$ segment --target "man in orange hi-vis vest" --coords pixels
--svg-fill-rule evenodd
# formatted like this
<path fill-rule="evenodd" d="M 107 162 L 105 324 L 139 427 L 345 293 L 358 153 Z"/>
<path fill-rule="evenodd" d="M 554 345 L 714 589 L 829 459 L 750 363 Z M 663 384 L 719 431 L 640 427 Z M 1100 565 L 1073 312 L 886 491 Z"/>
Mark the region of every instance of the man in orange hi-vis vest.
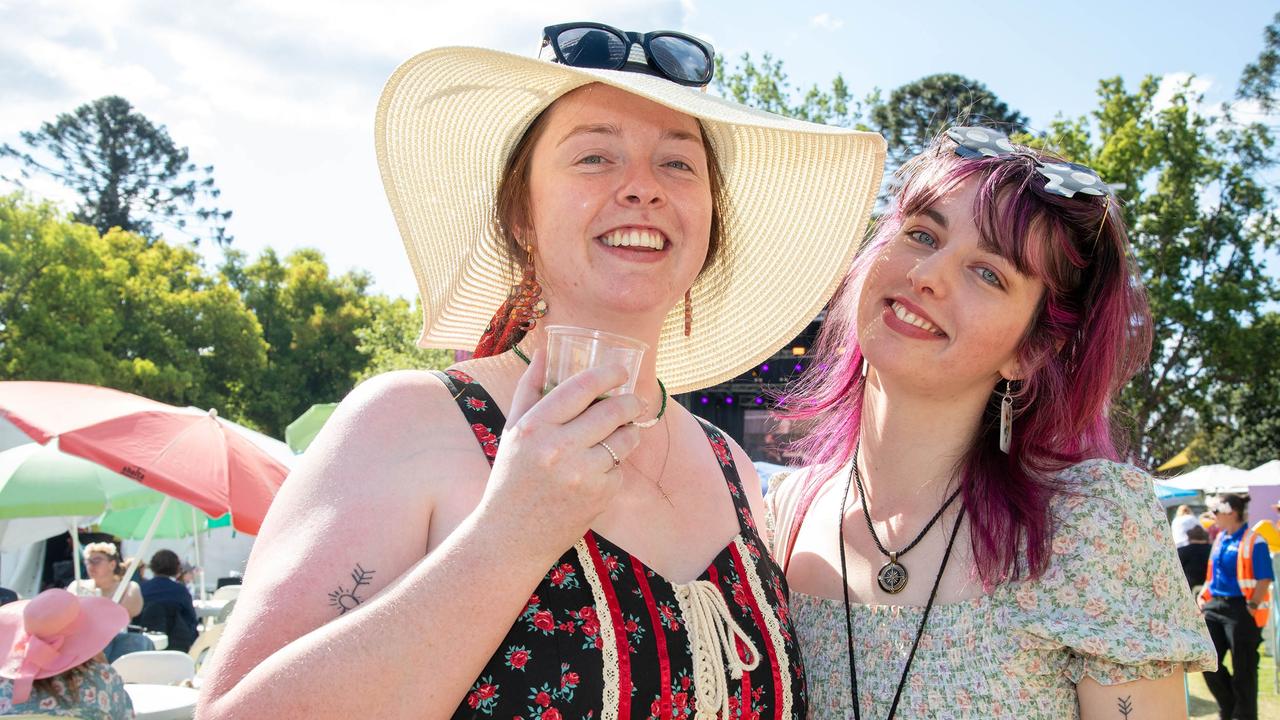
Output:
<path fill-rule="evenodd" d="M 1221 719 L 1257 720 L 1257 674 L 1261 628 L 1265 625 L 1270 605 L 1270 587 L 1274 578 L 1270 554 L 1265 540 L 1247 527 L 1247 496 L 1224 494 L 1210 504 L 1217 525 L 1222 531 L 1217 537 L 1210 557 L 1204 589 L 1199 600 L 1209 632 L 1217 650 L 1219 667 L 1215 672 L 1205 672 L 1205 680 L 1219 707 Z M 1232 656 L 1232 673 L 1226 670 L 1222 662 L 1229 650 Z"/>

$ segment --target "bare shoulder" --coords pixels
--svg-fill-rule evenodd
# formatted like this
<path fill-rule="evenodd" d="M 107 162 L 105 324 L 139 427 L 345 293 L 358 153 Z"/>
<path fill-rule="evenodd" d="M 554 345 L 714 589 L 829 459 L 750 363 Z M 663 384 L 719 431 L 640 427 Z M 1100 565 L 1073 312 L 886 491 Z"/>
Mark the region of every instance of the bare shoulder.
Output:
<path fill-rule="evenodd" d="M 721 431 L 721 435 L 725 438 L 754 519 L 757 528 L 766 528 L 768 524 L 761 480 L 752 460 L 741 446 L 732 438 Z"/>
<path fill-rule="evenodd" d="M 344 399 L 277 494 L 252 551 L 241 596 L 221 643 L 236 651 L 217 653 L 210 681 L 225 690 L 253 666 L 289 642 L 343 614 L 354 611 L 425 556 L 434 512 L 451 487 L 466 487 L 466 480 L 483 482 L 485 465 L 448 389 L 432 374 L 419 371 L 399 371 L 378 376 L 359 385 Z"/>

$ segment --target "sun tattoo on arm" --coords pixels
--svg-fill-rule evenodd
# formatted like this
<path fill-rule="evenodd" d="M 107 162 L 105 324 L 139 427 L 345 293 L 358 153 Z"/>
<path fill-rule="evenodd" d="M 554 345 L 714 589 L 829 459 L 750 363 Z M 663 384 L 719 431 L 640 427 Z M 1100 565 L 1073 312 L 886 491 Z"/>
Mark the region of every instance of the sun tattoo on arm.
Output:
<path fill-rule="evenodd" d="M 365 569 L 358 563 L 350 574 L 353 584 L 350 590 L 340 585 L 336 590 L 329 593 L 329 604 L 338 609 L 339 616 L 361 604 L 362 599 L 356 594 L 360 587 L 368 585 L 371 577 L 375 571 Z"/>
<path fill-rule="evenodd" d="M 1131 700 L 1131 695 L 1118 699 L 1118 709 L 1121 714 L 1121 716 L 1127 720 L 1133 711 L 1133 706 Z"/>

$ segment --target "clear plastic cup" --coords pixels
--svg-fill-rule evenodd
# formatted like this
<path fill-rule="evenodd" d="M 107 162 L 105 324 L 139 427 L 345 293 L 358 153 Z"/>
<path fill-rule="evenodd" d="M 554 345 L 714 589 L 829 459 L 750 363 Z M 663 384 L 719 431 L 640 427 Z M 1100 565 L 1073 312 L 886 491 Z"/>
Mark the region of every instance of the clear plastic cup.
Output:
<path fill-rule="evenodd" d="M 543 390 L 544 395 L 575 374 L 591 368 L 609 364 L 619 364 L 627 369 L 628 377 L 625 383 L 605 393 L 601 398 L 634 392 L 644 354 L 648 348 L 647 344 L 629 337 L 588 328 L 560 325 L 546 326 L 547 342 L 547 364 Z"/>

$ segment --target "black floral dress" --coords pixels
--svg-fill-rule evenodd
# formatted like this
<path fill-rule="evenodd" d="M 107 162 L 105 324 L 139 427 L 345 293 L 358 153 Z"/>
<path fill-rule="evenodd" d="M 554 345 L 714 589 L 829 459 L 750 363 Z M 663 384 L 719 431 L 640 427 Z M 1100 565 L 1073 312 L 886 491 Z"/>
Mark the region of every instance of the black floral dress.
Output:
<path fill-rule="evenodd" d="M 504 720 L 561 720 L 659 718 L 710 718 L 754 720 L 805 718 L 807 707 L 803 669 L 788 611 L 786 581 L 757 532 L 726 439 L 716 428 L 702 421 L 710 446 L 720 464 L 741 530 L 696 581 L 683 584 L 670 582 L 603 536 L 590 530 L 549 569 L 501 644 L 454 713 L 453 718 L 500 718 Z M 452 370 L 437 374 L 451 390 L 491 465 L 495 457 L 505 419 L 485 390 L 465 373 Z"/>

